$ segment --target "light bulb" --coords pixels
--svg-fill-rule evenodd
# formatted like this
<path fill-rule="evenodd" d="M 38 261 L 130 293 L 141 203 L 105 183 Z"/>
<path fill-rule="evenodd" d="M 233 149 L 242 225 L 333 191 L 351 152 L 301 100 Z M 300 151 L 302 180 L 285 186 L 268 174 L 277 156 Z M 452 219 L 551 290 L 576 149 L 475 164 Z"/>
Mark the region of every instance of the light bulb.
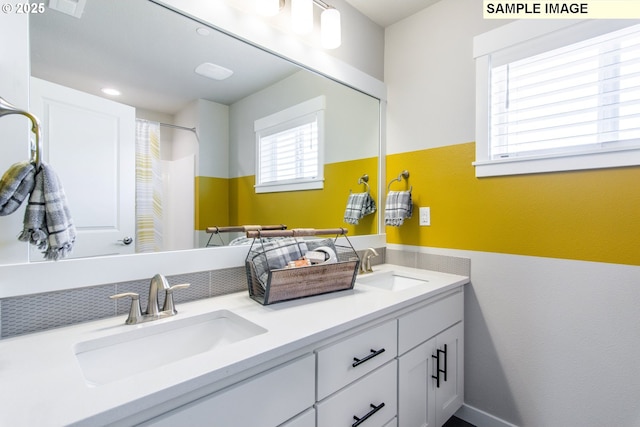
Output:
<path fill-rule="evenodd" d="M 256 4 L 256 9 L 258 13 L 264 16 L 274 16 L 278 14 L 280 10 L 280 0 L 255 0 Z"/>
<path fill-rule="evenodd" d="M 341 45 L 341 31 L 340 12 L 334 8 L 328 8 L 321 13 L 321 36 L 322 46 L 327 49 L 335 49 Z"/>
<path fill-rule="evenodd" d="M 309 34 L 313 29 L 313 0 L 292 0 L 291 7 L 292 30 L 298 34 Z"/>

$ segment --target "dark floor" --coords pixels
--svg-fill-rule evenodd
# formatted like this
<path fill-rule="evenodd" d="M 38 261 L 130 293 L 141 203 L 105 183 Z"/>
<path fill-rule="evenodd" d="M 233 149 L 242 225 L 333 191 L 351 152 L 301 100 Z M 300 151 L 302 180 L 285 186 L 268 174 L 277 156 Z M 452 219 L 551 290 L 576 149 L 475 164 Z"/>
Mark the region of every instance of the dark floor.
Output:
<path fill-rule="evenodd" d="M 444 425 L 443 427 L 475 427 L 475 426 L 469 423 L 454 416 L 448 420 Z"/>

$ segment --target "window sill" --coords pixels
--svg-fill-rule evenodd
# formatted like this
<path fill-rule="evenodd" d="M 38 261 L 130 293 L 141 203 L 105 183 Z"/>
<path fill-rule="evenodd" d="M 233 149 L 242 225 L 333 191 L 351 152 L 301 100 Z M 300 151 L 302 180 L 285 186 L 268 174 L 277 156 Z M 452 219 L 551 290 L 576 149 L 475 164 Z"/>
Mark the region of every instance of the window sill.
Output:
<path fill-rule="evenodd" d="M 476 177 L 485 177 L 515 175 L 594 169 L 622 167 L 636 166 L 640 165 L 640 147 L 631 149 L 624 149 L 583 153 L 578 154 L 574 153 L 563 155 L 544 156 L 520 158 L 513 158 L 483 161 L 477 161 L 472 163 L 475 167 Z"/>
<path fill-rule="evenodd" d="M 254 186 L 256 193 L 267 193 L 280 192 L 299 191 L 310 190 L 323 189 L 324 179 L 317 179 L 315 180 L 309 180 L 292 182 L 282 183 L 267 184 L 257 185 Z"/>

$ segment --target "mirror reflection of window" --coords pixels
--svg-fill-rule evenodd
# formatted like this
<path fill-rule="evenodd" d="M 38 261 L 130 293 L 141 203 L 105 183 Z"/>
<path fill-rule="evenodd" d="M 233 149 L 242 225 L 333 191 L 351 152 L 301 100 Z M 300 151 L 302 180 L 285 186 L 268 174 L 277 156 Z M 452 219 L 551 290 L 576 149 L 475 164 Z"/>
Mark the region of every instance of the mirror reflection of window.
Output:
<path fill-rule="evenodd" d="M 321 96 L 255 121 L 257 159 L 256 188 L 257 193 L 277 191 L 291 191 L 323 188 L 323 184 L 324 116 L 325 97 Z"/>

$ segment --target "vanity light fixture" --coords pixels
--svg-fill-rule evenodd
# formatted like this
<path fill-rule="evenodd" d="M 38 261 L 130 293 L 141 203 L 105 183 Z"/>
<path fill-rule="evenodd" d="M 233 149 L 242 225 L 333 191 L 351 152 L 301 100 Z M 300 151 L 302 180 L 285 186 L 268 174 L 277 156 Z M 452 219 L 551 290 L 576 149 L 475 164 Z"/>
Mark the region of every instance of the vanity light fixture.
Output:
<path fill-rule="evenodd" d="M 295 33 L 303 35 L 311 33 L 313 29 L 314 20 L 313 11 L 313 0 L 291 0 L 291 9 L 292 29 Z"/>
<path fill-rule="evenodd" d="M 255 0 L 258 13 L 264 16 L 275 16 L 284 8 L 285 0 Z"/>
<path fill-rule="evenodd" d="M 332 7 L 329 7 L 322 12 L 321 17 L 321 38 L 322 46 L 326 49 L 335 49 L 341 45 L 341 29 L 340 14 L 338 10 Z"/>
<path fill-rule="evenodd" d="M 337 9 L 321 0 L 291 0 L 291 10 L 292 28 L 293 32 L 302 35 L 312 33 L 314 23 L 313 4 L 323 9 L 320 21 L 322 46 L 327 49 L 335 49 L 341 45 L 341 22 L 340 13 Z M 255 0 L 258 13 L 265 16 L 273 16 L 283 9 L 286 0 Z"/>

